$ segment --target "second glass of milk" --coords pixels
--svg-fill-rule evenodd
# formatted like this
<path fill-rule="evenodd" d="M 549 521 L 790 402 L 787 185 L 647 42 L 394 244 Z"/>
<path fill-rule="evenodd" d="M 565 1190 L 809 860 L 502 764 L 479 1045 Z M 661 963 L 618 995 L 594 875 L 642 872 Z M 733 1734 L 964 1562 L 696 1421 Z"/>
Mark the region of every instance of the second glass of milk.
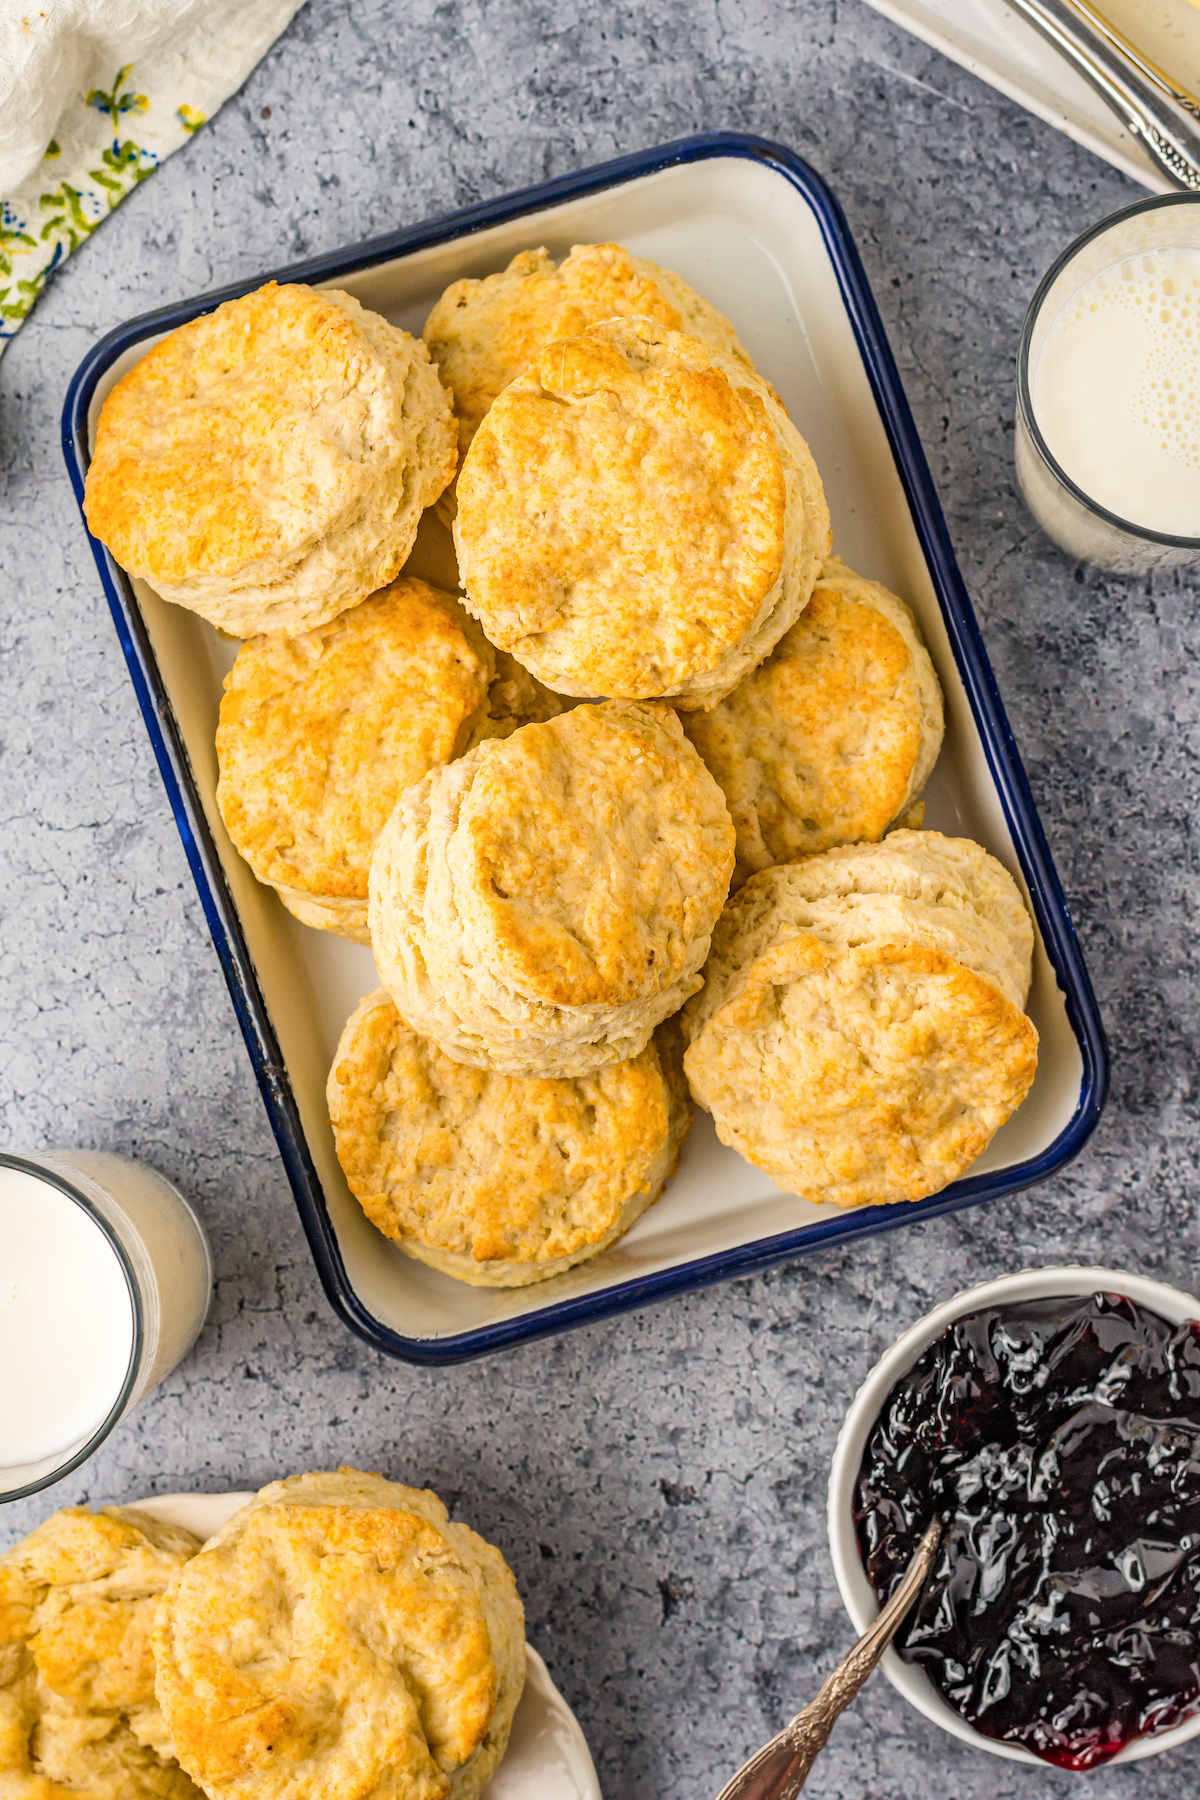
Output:
<path fill-rule="evenodd" d="M 0 1152 L 0 1502 L 15 1499 L 59 1480 L 93 1453 L 115 1425 L 177 1365 L 195 1340 L 208 1310 L 213 1267 L 207 1239 L 195 1214 L 171 1183 L 149 1169 L 115 1156 L 96 1152 L 56 1152 L 23 1157 Z"/>
<path fill-rule="evenodd" d="M 1200 194 L 1157 197 L 1122 210 L 1077 241 L 1050 270 L 1028 310 L 1018 356 L 1017 473 L 1027 502 L 1045 531 L 1069 554 L 1119 572 L 1138 573 L 1200 561 Z"/>

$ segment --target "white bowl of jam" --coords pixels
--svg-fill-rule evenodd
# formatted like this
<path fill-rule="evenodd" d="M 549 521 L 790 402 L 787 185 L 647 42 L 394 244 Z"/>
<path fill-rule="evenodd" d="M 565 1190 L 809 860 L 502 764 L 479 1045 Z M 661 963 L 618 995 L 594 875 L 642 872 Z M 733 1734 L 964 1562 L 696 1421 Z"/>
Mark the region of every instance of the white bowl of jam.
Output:
<path fill-rule="evenodd" d="M 869 1373 L 843 1423 L 831 1467 L 828 1510 L 831 1551 L 840 1593 L 857 1632 L 866 1631 L 935 1510 L 947 1523 L 938 1564 L 882 1668 L 894 1687 L 929 1719 L 966 1743 L 1008 1759 L 1081 1770 L 1159 1753 L 1200 1735 L 1200 1323 L 1200 1299 L 1124 1270 L 1066 1267 L 1030 1271 L 981 1284 L 940 1305 L 906 1332 Z"/>

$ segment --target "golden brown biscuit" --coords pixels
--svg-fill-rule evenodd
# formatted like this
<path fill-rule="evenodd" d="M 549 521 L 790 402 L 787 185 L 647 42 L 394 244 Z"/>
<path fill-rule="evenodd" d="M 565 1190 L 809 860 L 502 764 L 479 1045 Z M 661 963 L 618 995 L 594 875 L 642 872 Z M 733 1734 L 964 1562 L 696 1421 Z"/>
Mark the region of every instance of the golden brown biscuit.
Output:
<path fill-rule="evenodd" d="M 431 768 L 452 760 L 482 737 L 505 735 L 518 727 L 522 707 L 533 716 L 553 716 L 564 705 L 524 672 L 498 674 L 493 651 L 457 600 L 414 578 L 405 577 L 324 625 L 295 637 L 263 636 L 244 644 L 226 680 L 216 740 L 220 776 L 216 798 L 231 839 L 260 880 L 277 888 L 284 903 L 301 920 L 367 943 L 367 876 L 375 843 L 401 791 Z"/>
<path fill-rule="evenodd" d="M 547 342 L 577 336 L 609 318 L 645 317 L 669 331 L 685 333 L 749 367 L 751 363 L 730 322 L 675 273 L 632 255 L 618 244 L 576 245 L 557 267 L 544 248 L 519 252 L 505 270 L 482 279 L 460 279 L 448 288 L 431 311 L 422 334 L 432 358 L 453 397 L 458 426 L 460 455 L 465 453 L 480 422 L 501 391 L 530 365 Z"/>
<path fill-rule="evenodd" d="M 271 1483 L 229 1521 L 174 1582 L 159 1611 L 154 1637 L 158 1697 L 183 1765 L 213 1800 L 478 1800 L 504 1753 L 525 1673 L 523 1608 L 501 1553 L 464 1525 L 451 1521 L 437 1496 L 349 1468 Z"/>
<path fill-rule="evenodd" d="M 581 336 L 548 345 L 492 406 L 476 433 L 459 474 L 455 538 L 467 604 L 490 638 L 556 691 L 582 696 L 671 697 L 679 707 L 711 707 L 770 651 L 804 608 L 830 547 L 828 508 L 812 457 L 771 387 L 750 369 L 698 341 L 636 319 L 609 321 Z"/>
<path fill-rule="evenodd" d="M 879 584 L 856 576 L 838 556 L 829 558 L 805 610 L 768 657 L 711 711 L 686 713 L 683 727 L 724 791 L 737 832 L 736 888 L 757 871 L 838 845 L 878 840 L 896 820 L 909 816 L 937 759 L 944 731 L 942 694 L 934 669 L 909 608 Z"/>
<path fill-rule="evenodd" d="M 456 467 L 456 433 L 449 402 L 423 344 L 342 292 L 271 283 L 167 334 L 112 390 L 101 409 L 84 502 L 89 526 L 128 571 L 235 637 L 312 629 L 394 579 L 413 545 L 421 513 L 444 490 Z"/>
<path fill-rule="evenodd" d="M 733 857 L 733 830 L 721 794 L 669 707 L 610 702 L 577 708 L 546 724 L 528 725 L 503 741 L 487 742 L 405 791 L 381 836 L 371 865 L 369 923 L 379 974 L 411 1029 L 436 1041 L 451 1059 L 512 1075 L 574 1077 L 639 1055 L 657 1025 L 696 989 L 711 931 L 726 896 Z"/>
<path fill-rule="evenodd" d="M 793 864 L 779 890 L 810 906 L 823 904 L 846 914 L 846 907 L 871 909 L 888 900 L 908 910 L 910 918 L 949 920 L 972 937 L 971 965 L 1001 986 L 1017 1006 L 1024 1006 L 1032 982 L 1033 925 L 1021 892 L 1007 870 L 978 843 L 936 832 L 899 829 L 877 844 L 840 847 Z M 708 988 L 696 1005 L 706 1008 L 714 998 Z"/>
<path fill-rule="evenodd" d="M 134 1510 L 111 1507 L 94 1514 L 85 1508 L 62 1509 L 0 1557 L 0 1794 L 7 1800 L 56 1800 L 69 1794 L 84 1800 L 198 1800 L 197 1790 L 179 1766 L 155 1699 L 151 1632 L 156 1604 L 175 1573 L 200 1547 L 193 1535 Z"/>
<path fill-rule="evenodd" d="M 372 1222 L 415 1259 L 476 1286 L 515 1287 L 546 1279 L 598 1254 L 623 1234 L 657 1199 L 676 1168 L 692 1111 L 681 1069 L 682 1043 L 670 1026 L 662 1026 L 639 1056 L 576 1079 L 536 1079 L 496 1074 L 449 1060 L 433 1041 L 409 1031 L 385 989 L 364 998 L 342 1033 L 326 1092 L 340 1162 L 351 1190 Z"/>
<path fill-rule="evenodd" d="M 841 849 L 755 874 L 730 903 L 716 929 L 702 992 L 685 1009 L 683 1023 L 690 1042 L 684 1065 L 695 1099 L 712 1113 L 719 1137 L 791 1190 L 813 1201 L 852 1206 L 922 1198 L 961 1176 L 1028 1093 L 1037 1065 L 1037 1031 L 1021 1009 L 1028 990 L 1032 929 L 1014 882 L 979 846 L 929 833 L 900 831 L 878 844 Z"/>

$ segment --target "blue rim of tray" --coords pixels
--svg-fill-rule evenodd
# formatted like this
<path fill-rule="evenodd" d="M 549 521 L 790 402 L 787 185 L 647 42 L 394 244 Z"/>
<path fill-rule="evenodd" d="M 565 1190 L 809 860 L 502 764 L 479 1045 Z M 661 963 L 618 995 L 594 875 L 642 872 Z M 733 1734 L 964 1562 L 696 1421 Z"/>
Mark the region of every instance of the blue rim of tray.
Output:
<path fill-rule="evenodd" d="M 64 455 L 81 509 L 88 460 L 88 411 L 97 383 L 118 356 L 148 336 L 171 330 L 274 277 L 282 281 L 325 282 L 679 165 L 713 159 L 741 158 L 772 170 L 798 190 L 816 215 L 888 437 L 984 749 L 1083 1062 L 1078 1107 L 1061 1133 L 1039 1156 L 1005 1169 L 960 1180 L 929 1199 L 862 1208 L 597 1291 L 552 1303 L 538 1311 L 445 1337 L 407 1338 L 370 1313 L 349 1282 L 280 1049 L 177 725 L 129 579 L 92 534 L 88 534 L 144 718 L 316 1266 L 331 1305 L 348 1327 L 384 1354 L 418 1364 L 446 1364 L 519 1344 L 794 1259 L 817 1249 L 944 1214 L 1021 1190 L 1050 1177 L 1079 1153 L 1094 1129 L 1108 1094 L 1109 1057 L 1099 1011 L 1035 805 L 951 544 L 923 450 L 862 264 L 840 205 L 820 175 L 786 147 L 741 133 L 709 132 L 685 138 L 253 278 L 135 318 L 108 334 L 87 354 L 70 383 L 63 414 Z"/>

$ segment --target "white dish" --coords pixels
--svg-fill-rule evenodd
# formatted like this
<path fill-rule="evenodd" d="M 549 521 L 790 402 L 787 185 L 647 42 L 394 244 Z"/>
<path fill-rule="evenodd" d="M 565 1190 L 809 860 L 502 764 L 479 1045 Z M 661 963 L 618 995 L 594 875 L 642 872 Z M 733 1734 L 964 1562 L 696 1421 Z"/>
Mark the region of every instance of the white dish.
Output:
<path fill-rule="evenodd" d="M 586 1740 L 570 1708 L 555 1686 L 540 1655 L 527 1644 L 527 1677 L 504 1758 L 482 1800 L 601 1800 L 600 1788 Z M 210 1494 L 170 1494 L 130 1503 L 159 1520 L 182 1526 L 205 1541 L 217 1532 L 238 1509 L 255 1498 L 251 1491 Z"/>
<path fill-rule="evenodd" d="M 1001 0 L 867 0 L 875 9 L 939 50 L 1021 105 L 1153 191 L 1172 192 L 1174 188 L 1090 86 L 1029 23 Z M 1200 11 L 1187 0 L 1097 0 L 1103 14 L 1134 43 L 1176 79 L 1200 97 Z"/>
<path fill-rule="evenodd" d="M 832 1561 L 841 1596 L 857 1633 L 863 1633 L 878 1615 L 879 1606 L 862 1564 L 852 1513 L 853 1493 L 868 1435 L 891 1389 L 956 1317 L 990 1305 L 1060 1295 L 1117 1292 L 1175 1324 L 1200 1319 L 1200 1300 L 1167 1285 L 1123 1271 L 1079 1266 L 1032 1270 L 1000 1278 L 966 1290 L 934 1309 L 903 1334 L 866 1377 L 841 1427 L 831 1467 L 828 1496 L 828 1524 Z M 1049 1770 L 1051 1766 L 1022 1747 L 982 1736 L 947 1704 L 921 1669 L 902 1660 L 895 1648 L 887 1649 L 880 1665 L 893 1687 L 928 1719 L 975 1749 Z M 1134 1739 L 1103 1767 L 1129 1763 L 1163 1752 L 1200 1735 L 1199 1712 L 1179 1726 L 1156 1735 Z"/>
<path fill-rule="evenodd" d="M 836 546 L 855 569 L 886 582 L 914 605 L 946 694 L 946 745 L 926 794 L 926 825 L 980 841 L 1022 880 L 1007 805 L 1022 815 L 1026 858 L 1038 856 L 1028 798 L 1003 788 L 961 676 L 918 527 L 921 499 L 910 502 L 852 314 L 830 246 L 846 257 L 843 223 L 811 171 L 792 179 L 783 153 L 745 138 L 677 146 L 689 155 L 647 174 L 591 172 L 588 192 L 550 206 L 516 196 L 502 222 L 474 229 L 432 226 L 438 240 L 387 260 L 370 246 L 339 255 L 338 284 L 395 321 L 419 332 L 432 302 L 452 279 L 502 268 L 518 249 L 545 243 L 557 256 L 575 243 L 614 239 L 679 271 L 727 314 L 811 443 L 831 507 Z M 801 1253 L 794 1233 L 854 1230 L 853 1215 L 782 1192 L 768 1177 L 719 1144 L 708 1117 L 698 1117 L 674 1182 L 620 1243 L 566 1275 L 519 1290 L 468 1287 L 407 1257 L 369 1224 L 342 1178 L 327 1114 L 324 1085 L 342 1026 L 362 995 L 379 985 L 370 950 L 297 923 L 233 851 L 216 807 L 215 731 L 222 679 L 236 648 L 195 615 L 163 601 L 139 581 L 129 595 L 148 636 L 150 678 L 161 683 L 197 798 L 279 1047 L 258 1073 L 269 1108 L 279 1095 L 279 1055 L 295 1098 L 298 1124 L 272 1117 L 326 1285 L 357 1329 L 394 1353 L 431 1361 L 497 1346 L 669 1291 Z M 1103 1075 L 1086 1071 L 1081 1046 L 1039 929 L 1029 1010 L 1041 1037 L 1041 1063 L 1030 1095 L 969 1174 L 1004 1192 L 1003 1170 L 1029 1168 L 1013 1182 L 1038 1179 L 1067 1155 L 1067 1133 L 1087 1132 L 1102 1101 Z M 259 1004 L 236 969 L 219 895 L 197 876 L 252 1051 Z M 449 586 L 457 584 L 452 544 L 429 513 L 408 568 Z M 133 328 L 137 341 L 119 353 L 96 347 L 102 369 L 89 403 L 90 429 L 112 384 L 158 340 Z M 963 652 L 978 697 L 992 678 L 970 644 Z M 336 1257 L 315 1240 L 325 1226 L 316 1209 L 327 1209 Z M 920 1216 L 904 1203 L 889 1209 L 889 1224 Z M 911 422 L 892 416 L 892 432 L 911 438 Z M 97 544 L 102 573 L 123 581 Z M 195 837 L 176 801 L 185 843 Z M 877 328 L 859 314 L 857 329 L 869 337 Z M 1075 989 L 1076 1019 L 1091 1001 Z"/>

